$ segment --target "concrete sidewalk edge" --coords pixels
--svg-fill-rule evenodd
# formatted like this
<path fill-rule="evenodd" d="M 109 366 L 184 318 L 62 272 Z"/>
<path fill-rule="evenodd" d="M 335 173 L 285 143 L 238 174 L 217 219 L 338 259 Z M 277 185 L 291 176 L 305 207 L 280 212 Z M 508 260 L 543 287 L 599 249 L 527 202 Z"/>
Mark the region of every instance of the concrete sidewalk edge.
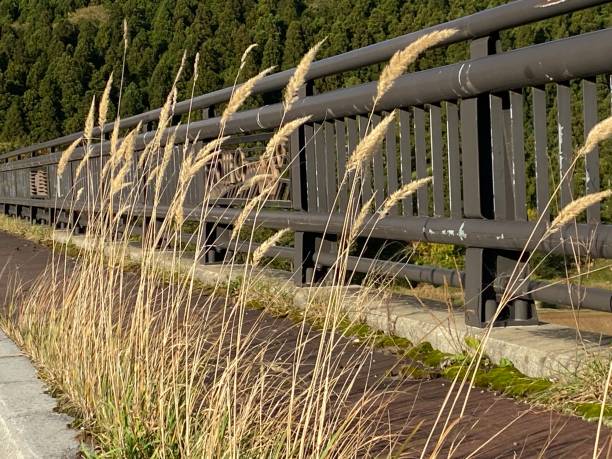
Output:
<path fill-rule="evenodd" d="M 54 411 L 57 405 L 56 400 L 47 393 L 47 387 L 38 377 L 32 363 L 4 333 L 0 330 L 0 458 L 22 459 L 39 458 L 76 458 L 80 449 L 77 438 L 78 432 L 69 427 L 72 417 Z"/>

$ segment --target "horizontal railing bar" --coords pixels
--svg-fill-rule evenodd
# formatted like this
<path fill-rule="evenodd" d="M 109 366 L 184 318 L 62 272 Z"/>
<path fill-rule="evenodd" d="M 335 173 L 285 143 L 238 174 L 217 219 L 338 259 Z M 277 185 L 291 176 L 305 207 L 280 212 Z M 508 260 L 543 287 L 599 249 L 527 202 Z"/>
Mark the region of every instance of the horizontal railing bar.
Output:
<path fill-rule="evenodd" d="M 518 285 L 515 297 L 541 301 L 553 304 L 560 304 L 612 313 L 612 291 L 599 288 L 588 287 L 571 284 L 527 280 L 523 285 Z M 364 258 L 349 256 L 346 261 L 346 268 L 350 271 L 355 271 L 364 273 L 377 272 L 387 275 L 400 276 L 412 281 L 463 288 L 465 272 L 450 269 L 427 266 L 421 266 L 386 260 Z M 271 212 L 278 214 L 284 213 L 289 215 L 277 215 L 272 218 L 268 215 L 270 211 L 261 211 L 256 218 L 247 218 L 246 222 L 268 227 L 288 227 L 296 230 L 313 229 L 311 225 L 304 225 L 304 218 L 312 218 L 312 214 L 302 215 L 298 212 Z M 216 247 L 245 252 L 256 250 L 262 244 L 246 241 L 216 240 L 212 245 Z M 205 220 L 220 223 L 232 223 L 237 209 L 216 209 L 214 213 L 221 212 L 225 215 L 214 216 L 207 213 Z M 292 259 L 293 255 L 293 247 L 273 246 L 266 251 L 266 255 Z M 324 266 L 334 266 L 337 262 L 337 254 L 319 253 L 316 257 L 317 262 Z M 494 221 L 470 220 L 463 220 L 461 227 L 465 228 L 478 223 L 488 227 Z M 502 294 L 508 287 L 508 279 L 501 279 L 494 284 L 495 291 Z M 606 246 L 604 252 L 609 254 L 612 237 L 612 232 L 606 227 Z M 334 234 L 337 230 L 337 222 L 330 222 L 327 233 Z M 424 239 L 413 238 L 409 240 L 430 240 L 434 242 L 449 242 L 435 237 Z M 511 223 L 520 223 L 524 226 L 534 226 L 524 222 L 507 222 L 499 221 L 499 225 L 506 226 Z M 380 237 L 379 231 L 365 228 L 372 237 Z M 407 223 L 411 220 L 423 220 L 423 217 L 395 217 L 402 218 Z M 595 227 L 590 225 L 577 225 L 578 232 L 584 233 L 584 228 Z M 181 235 L 181 242 L 191 242 L 185 235 Z M 45 205 L 43 201 L 29 200 L 37 205 Z M 563 233 L 563 238 L 570 237 L 571 230 Z M 135 208 L 134 216 L 147 214 L 147 212 L 138 213 Z M 377 224 L 382 227 L 384 219 Z M 491 244 L 484 241 L 483 247 Z M 558 236 L 554 238 L 560 243 Z M 318 215 L 319 219 L 325 216 Z"/>
<path fill-rule="evenodd" d="M 527 280 L 524 285 L 520 285 L 519 291 L 512 298 L 526 298 L 551 304 L 570 305 L 577 308 L 583 308 L 605 312 L 612 312 L 612 290 L 561 283 L 555 283 Z M 465 273 L 461 271 L 429 266 L 422 266 L 392 261 L 349 256 L 344 262 L 347 270 L 363 273 L 379 273 L 394 276 L 399 276 L 415 282 L 424 282 L 436 285 L 445 285 L 461 289 L 464 285 Z M 333 266 L 338 262 L 336 254 L 322 253 L 316 257 L 318 262 L 324 266 Z M 508 286 L 507 282 L 494 284 L 495 290 L 499 293 L 504 292 Z"/>
<path fill-rule="evenodd" d="M 321 265 L 330 267 L 339 263 L 346 264 L 347 271 L 356 271 L 362 273 L 370 273 L 375 275 L 379 273 L 392 276 L 400 276 L 415 282 L 424 282 L 436 285 L 446 285 L 459 288 L 463 285 L 463 273 L 459 271 L 445 268 L 418 265 L 393 261 L 359 257 L 355 256 L 341 257 L 340 262 L 337 254 L 323 253 L 319 253 L 314 257 Z"/>
<path fill-rule="evenodd" d="M 612 290 L 559 282 L 555 283 L 528 280 L 523 283 L 515 282 L 517 293 L 511 297 L 524 298 L 552 304 L 569 305 L 578 308 L 583 308 L 605 312 L 612 312 Z M 414 282 L 423 282 L 435 285 L 444 285 L 456 288 L 462 288 L 465 284 L 465 275 L 463 271 L 424 265 L 418 265 L 401 262 L 353 256 L 349 256 L 341 261 L 348 271 L 352 271 L 404 278 Z M 257 250 L 262 244 L 243 240 L 239 241 L 218 240 L 213 243 L 215 247 L 228 249 L 244 253 Z M 292 259 L 294 252 L 293 247 L 281 246 L 271 246 L 266 251 L 266 256 L 280 257 Z M 338 262 L 338 254 L 320 252 L 314 256 L 318 264 L 329 267 L 335 266 Z M 508 287 L 508 278 L 503 278 L 494 284 L 495 290 L 499 293 L 505 292 Z M 193 234 L 181 235 L 181 240 L 185 242 L 193 238 Z"/>
<path fill-rule="evenodd" d="M 243 240 L 239 241 L 218 240 L 212 244 L 216 247 L 222 248 L 243 253 L 252 252 L 260 248 L 262 244 Z M 265 256 L 275 256 L 292 259 L 294 252 L 293 247 L 281 246 L 272 246 L 265 250 Z"/>
<path fill-rule="evenodd" d="M 488 92 L 497 92 L 598 75 L 612 73 L 612 60 L 608 58 L 612 53 L 612 27 L 595 32 L 518 49 L 504 53 L 405 75 L 399 78 L 377 105 L 379 111 L 471 97 Z M 281 103 L 236 113 L 224 127 L 224 134 L 231 134 L 276 128 L 282 119 L 286 121 L 304 116 L 311 116 L 312 121 L 321 121 L 371 112 L 373 98 L 376 92 L 377 81 L 349 88 L 341 89 L 305 98 L 297 102 L 289 113 L 284 114 L 284 107 Z M 190 123 L 190 127 L 184 126 L 168 128 L 162 136 L 162 145 L 175 131 L 177 140 L 187 137 L 203 139 L 217 137 L 220 127 L 220 117 Z M 59 159 L 61 152 L 25 160 L 29 167 L 56 163 Z M 150 135 L 143 134 L 136 138 L 136 149 L 143 149 Z M 0 170 L 12 170 L 23 166 L 18 161 L 0 165 Z M 82 157 L 83 148 L 75 150 L 73 160 Z M 110 145 L 106 142 L 95 151 L 109 151 Z"/>
<path fill-rule="evenodd" d="M 358 235 L 390 240 L 431 242 L 470 247 L 491 248 L 516 251 L 540 251 L 548 253 L 573 254 L 578 253 L 596 258 L 612 258 L 612 225 L 574 224 L 566 227 L 542 240 L 547 229 L 544 222 L 493 220 L 415 216 L 388 216 L 365 224 Z M 346 215 L 340 214 L 263 209 L 246 217 L 245 224 L 281 229 L 286 228 L 307 233 L 337 235 L 344 231 Z M 204 221 L 228 225 L 232 225 L 243 212 L 242 208 L 196 207 L 184 207 L 185 218 L 196 221 Z M 8 204 L 79 211 L 96 210 L 95 207 L 84 204 L 64 203 L 49 200 L 2 197 L 0 204 Z M 153 210 L 143 205 L 133 205 L 128 212 L 135 216 L 151 216 Z M 157 206 L 156 215 L 165 215 L 168 206 Z"/>
<path fill-rule="evenodd" d="M 459 32 L 437 45 L 442 46 L 488 35 L 492 33 L 610 2 L 607 0 L 588 0 L 556 1 L 552 2 L 545 0 L 518 0 L 513 2 L 427 28 L 351 51 L 316 61 L 311 65 L 307 75 L 309 80 L 335 74 L 386 61 L 397 51 L 404 48 L 419 38 L 434 31 L 453 28 Z M 189 111 L 202 109 L 228 101 L 234 88 L 229 87 L 180 102 L 175 106 L 175 114 L 180 115 Z M 65 145 L 74 141 L 83 135 L 82 131 L 51 140 L 25 147 L 0 155 L 0 161 L 16 156 L 44 149 Z M 286 85 L 295 70 L 293 68 L 267 76 L 254 87 L 252 94 L 258 94 L 280 90 Z M 145 123 L 158 120 L 161 109 L 159 108 L 120 120 L 120 127 L 124 129 L 134 127 L 140 122 Z M 103 128 L 103 133 L 112 132 L 113 123 L 107 123 Z M 100 129 L 95 127 L 93 135 L 100 136 Z"/>
<path fill-rule="evenodd" d="M 377 111 L 390 110 L 399 107 L 415 106 L 470 97 L 489 92 L 497 92 L 555 82 L 564 82 L 572 79 L 589 77 L 612 72 L 612 61 L 606 57 L 612 54 L 612 27 L 604 30 L 518 49 L 504 53 L 404 75 L 396 80 L 393 86 L 379 102 L 376 107 Z M 310 115 L 313 122 L 371 112 L 373 98 L 376 93 L 377 81 L 365 84 L 333 91 L 305 98 L 297 102 L 284 119 L 288 120 Z M 225 124 L 224 134 L 230 134 L 266 128 L 271 129 L 277 127 L 283 117 L 284 104 L 275 104 L 237 113 Z M 220 117 L 194 122 L 190 128 L 200 133 L 201 138 L 214 138 L 219 131 Z M 186 125 L 175 128 L 180 138 L 187 133 Z"/>

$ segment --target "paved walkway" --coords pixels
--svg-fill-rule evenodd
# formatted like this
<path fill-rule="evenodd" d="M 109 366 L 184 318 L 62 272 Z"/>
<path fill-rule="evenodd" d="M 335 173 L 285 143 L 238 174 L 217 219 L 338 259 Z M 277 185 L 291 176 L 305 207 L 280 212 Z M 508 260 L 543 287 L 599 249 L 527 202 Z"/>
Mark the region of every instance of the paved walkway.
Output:
<path fill-rule="evenodd" d="M 556 413 L 535 410 L 529 406 L 487 391 L 476 389 L 471 394 L 464 416 L 454 428 L 443 445 L 438 457 L 478 457 L 485 458 L 540 457 L 569 458 L 592 457 L 594 440 L 597 426 L 574 417 L 563 416 Z M 419 457 L 433 426 L 449 387 L 450 382 L 442 378 L 430 380 L 398 380 L 385 377 L 378 390 L 392 389 L 395 395 L 385 406 L 385 420 L 395 431 L 409 433 L 420 423 L 419 428 L 409 442 L 403 457 Z M 19 278 L 27 290 L 28 283 L 43 272 L 50 258 L 50 251 L 45 248 L 0 232 L 0 298 L 5 298 L 10 291 L 9 279 Z M 299 334 L 293 323 L 287 319 L 274 318 L 260 311 L 247 311 L 245 321 L 247 326 L 257 327 L 257 340 L 268 341 L 271 353 L 277 356 L 289 356 L 295 349 Z M 372 382 L 384 375 L 398 363 L 396 356 L 380 351 L 370 352 L 370 360 L 359 375 L 358 382 L 353 388 L 350 398 L 357 399 Z M 338 357 L 340 364 L 349 364 L 352 350 L 356 350 L 350 339 L 341 341 L 348 351 Z M 600 444 L 603 448 L 600 457 L 607 457 L 610 445 L 610 430 L 604 428 Z M 316 337 L 310 343 L 306 353 L 306 360 L 316 358 L 317 341 Z M 439 437 L 439 426 L 433 437 Z"/>

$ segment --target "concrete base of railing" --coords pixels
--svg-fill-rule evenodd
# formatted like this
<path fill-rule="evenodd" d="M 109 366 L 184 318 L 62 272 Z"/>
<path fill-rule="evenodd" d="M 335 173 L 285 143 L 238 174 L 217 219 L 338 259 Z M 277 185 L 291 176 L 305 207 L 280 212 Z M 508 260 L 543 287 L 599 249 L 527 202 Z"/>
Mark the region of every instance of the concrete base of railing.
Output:
<path fill-rule="evenodd" d="M 447 353 L 456 353 L 466 349 L 465 338 L 469 336 L 485 341 L 485 354 L 496 364 L 503 358 L 510 360 L 524 374 L 534 377 L 555 377 L 564 373 L 577 371 L 594 355 L 612 356 L 612 337 L 588 332 L 578 332 L 572 328 L 551 324 L 492 329 L 489 336 L 485 340 L 486 330 L 465 326 L 463 311 L 449 309 L 440 303 L 418 299 L 413 296 L 373 292 L 358 286 L 343 287 L 339 292 L 338 287 L 319 286 L 298 288 L 293 285 L 290 272 L 270 269 L 257 269 L 250 277 L 275 284 L 279 288 L 285 288 L 293 297 L 293 303 L 296 308 L 304 309 L 317 304 L 326 304 L 332 294 L 339 298 L 335 303 L 349 318 L 366 323 L 373 328 L 409 339 L 412 343 L 429 342 L 434 348 Z M 161 251 L 150 255 L 155 265 L 165 270 L 178 269 L 186 273 L 192 273 L 199 282 L 208 286 L 240 279 L 244 276 L 244 265 L 195 264 L 193 257 L 183 257 L 179 259 L 171 253 Z M 70 243 L 82 249 L 101 248 L 100 244 L 95 247 L 83 236 L 76 236 L 63 232 L 56 232 L 55 241 L 62 243 Z M 143 255 L 142 250 L 134 245 L 122 248 L 131 262 L 141 262 Z M 110 254 L 113 246 L 108 242 L 103 249 Z"/>

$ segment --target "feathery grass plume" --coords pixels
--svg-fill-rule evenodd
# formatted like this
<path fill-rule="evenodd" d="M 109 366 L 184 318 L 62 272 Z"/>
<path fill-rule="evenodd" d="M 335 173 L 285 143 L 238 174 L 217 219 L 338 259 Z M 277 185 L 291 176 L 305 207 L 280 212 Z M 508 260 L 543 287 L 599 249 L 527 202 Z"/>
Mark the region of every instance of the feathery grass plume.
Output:
<path fill-rule="evenodd" d="M 395 112 L 393 112 L 388 115 L 360 141 L 355 150 L 347 162 L 347 171 L 355 170 L 360 167 L 363 162 L 369 159 L 375 150 L 376 146 L 381 142 L 387 130 L 390 123 L 394 121 L 395 116 Z"/>
<path fill-rule="evenodd" d="M 252 261 L 252 266 L 257 266 L 270 248 L 276 245 L 281 238 L 290 231 L 290 228 L 286 228 L 277 232 L 267 239 L 253 252 Z"/>
<path fill-rule="evenodd" d="M 195 56 L 193 68 L 193 79 L 194 85 L 197 80 L 198 80 L 199 74 L 199 64 L 200 54 L 198 51 Z"/>
<path fill-rule="evenodd" d="M 128 19 L 124 18 L 123 23 L 123 35 L 124 45 L 124 49 L 127 49 L 128 47 L 128 25 L 127 20 Z"/>
<path fill-rule="evenodd" d="M 350 230 L 349 243 L 359 234 L 367 218 L 370 214 L 371 209 L 376 193 L 375 191 L 370 198 L 361 208 Z"/>
<path fill-rule="evenodd" d="M 183 205 L 187 192 L 189 184 L 194 176 L 209 160 L 217 155 L 222 144 L 230 136 L 226 136 L 212 140 L 207 144 L 194 156 L 187 156 L 183 162 L 180 169 L 176 193 L 168 213 L 176 224 L 180 226 L 184 220 L 183 209 Z"/>
<path fill-rule="evenodd" d="M 115 152 L 118 147 L 118 143 L 120 126 L 120 119 L 119 114 L 116 118 L 114 123 L 110 141 L 111 151 L 111 157 L 113 153 L 114 152 Z"/>
<path fill-rule="evenodd" d="M 233 93 L 226 108 L 223 113 L 221 119 L 222 130 L 228 120 L 241 106 L 250 95 L 254 87 L 258 82 L 272 71 L 275 67 L 269 67 L 239 86 Z"/>
<path fill-rule="evenodd" d="M 374 100 L 376 104 L 385 93 L 392 87 L 394 83 L 406 70 L 408 66 L 416 60 L 421 53 L 447 39 L 456 33 L 458 29 L 446 29 L 439 31 L 434 31 L 419 38 L 402 50 L 396 52 L 392 57 L 381 73 L 378 83 L 376 96 Z"/>
<path fill-rule="evenodd" d="M 262 173 L 249 178 L 238 188 L 237 193 L 238 194 L 248 190 L 255 185 L 263 182 L 264 184 L 268 180 L 276 177 L 272 174 L 266 173 Z"/>
<path fill-rule="evenodd" d="M 400 201 L 415 193 L 419 189 L 432 181 L 433 177 L 426 177 L 411 182 L 406 184 L 396 191 L 389 196 L 385 201 L 380 211 L 379 210 L 380 217 L 386 216 L 393 207 Z"/>
<path fill-rule="evenodd" d="M 612 196 L 612 189 L 592 193 L 577 199 L 573 201 L 564 207 L 550 225 L 544 236 L 544 238 L 561 229 L 563 226 L 572 221 L 587 208 L 611 196 Z"/>
<path fill-rule="evenodd" d="M 87 164 L 91 155 L 92 149 L 93 148 L 89 145 L 88 144 L 85 148 L 85 153 L 78 165 L 76 170 L 75 173 L 75 177 L 79 177 L 82 171 Z"/>
<path fill-rule="evenodd" d="M 219 151 L 221 146 L 230 136 L 226 136 L 219 138 L 215 139 L 209 142 L 196 153 L 195 158 L 191 167 L 192 171 L 192 175 L 199 171 L 201 168 L 217 155 Z"/>
<path fill-rule="evenodd" d="M 84 130 L 84 138 L 88 141 L 86 142 L 91 142 L 93 133 L 95 112 L 95 94 L 92 99 L 91 105 L 86 120 Z"/>
<path fill-rule="evenodd" d="M 128 134 L 122 143 L 118 151 L 117 156 L 123 160 L 123 164 L 119 171 L 113 178 L 111 182 L 111 196 L 117 193 L 122 186 L 124 182 L 125 177 L 131 168 L 133 156 L 135 140 L 141 126 L 140 122 L 137 127 Z"/>
<path fill-rule="evenodd" d="M 176 137 L 176 131 L 174 131 L 166 143 L 164 149 L 161 163 L 152 171 L 147 179 L 147 184 L 155 178 L 156 178 L 156 184 L 155 189 L 156 195 L 159 191 L 161 186 L 161 182 L 168 164 L 169 164 L 174 149 Z"/>
<path fill-rule="evenodd" d="M 69 160 L 76 148 L 78 146 L 82 139 L 80 136 L 79 138 L 69 145 L 67 149 L 63 153 L 58 163 L 57 170 L 57 175 L 58 177 L 62 175 L 67 165 Z"/>
<path fill-rule="evenodd" d="M 239 236 L 240 231 L 244 224 L 246 219 L 259 203 L 264 199 L 267 194 L 268 189 L 263 191 L 263 192 L 249 200 L 239 215 L 234 222 L 231 237 L 232 240 L 237 240 Z"/>
<path fill-rule="evenodd" d="M 184 69 L 186 61 L 187 56 L 187 52 L 188 51 L 184 50 L 179 68 L 175 76 L 174 82 L 173 83 L 173 87 L 176 87 Z"/>
<path fill-rule="evenodd" d="M 118 160 L 119 136 L 120 119 L 118 115 L 114 123 L 110 141 L 110 153 L 109 160 L 105 164 L 102 171 L 102 177 L 106 177 L 109 171 L 113 169 L 116 164 Z"/>
<path fill-rule="evenodd" d="M 246 60 L 251 51 L 259 45 L 256 43 L 252 43 L 254 44 L 249 45 L 241 57 L 240 65 L 238 73 L 240 73 L 244 67 L 246 63 Z"/>
<path fill-rule="evenodd" d="M 113 73 L 111 72 L 100 101 L 99 108 L 98 124 L 100 128 L 100 134 L 102 135 L 103 131 L 104 123 L 105 125 L 109 105 L 110 93 L 112 85 L 113 77 Z"/>
<path fill-rule="evenodd" d="M 162 135 L 169 123 L 177 97 L 177 91 L 176 87 L 173 87 L 167 97 L 165 102 L 160 111 L 160 114 L 158 120 L 158 126 L 155 132 L 152 140 L 148 143 L 139 160 L 138 165 L 141 169 L 146 162 L 151 152 L 157 149 L 159 143 Z"/>
<path fill-rule="evenodd" d="M 274 154 L 278 147 L 285 144 L 292 133 L 303 124 L 310 120 L 311 116 L 306 116 L 294 120 L 287 123 L 277 130 L 273 136 L 268 142 L 264 153 L 260 161 L 264 162 L 270 159 Z"/>
<path fill-rule="evenodd" d="M 577 156 L 582 156 L 587 154 L 591 152 L 598 144 L 611 137 L 612 137 L 612 115 L 604 120 L 598 123 L 590 130 L 583 146 L 577 151 Z"/>
<path fill-rule="evenodd" d="M 323 39 L 312 47 L 303 57 L 289 81 L 285 89 L 283 103 L 285 112 L 288 112 L 298 98 L 298 93 L 301 87 L 304 85 L 306 76 L 311 65 L 319 49 L 325 41 L 327 39 Z"/>

